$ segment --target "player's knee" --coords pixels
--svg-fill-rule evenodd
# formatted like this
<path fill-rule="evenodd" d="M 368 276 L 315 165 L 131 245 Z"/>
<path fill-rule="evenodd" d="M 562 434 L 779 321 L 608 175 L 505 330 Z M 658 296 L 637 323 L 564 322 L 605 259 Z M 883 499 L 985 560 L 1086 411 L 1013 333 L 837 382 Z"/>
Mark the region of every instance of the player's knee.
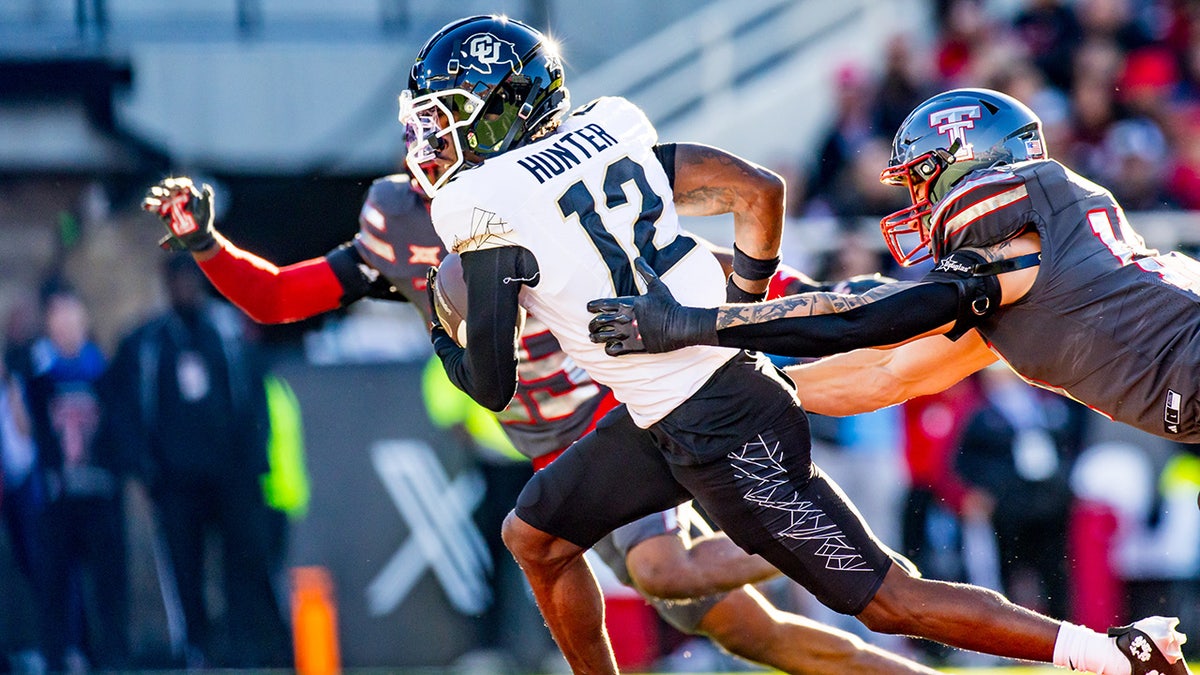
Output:
<path fill-rule="evenodd" d="M 582 549 L 566 540 L 540 530 L 526 522 L 510 511 L 504 521 L 502 528 L 502 538 L 506 546 L 520 565 L 526 569 L 532 566 L 544 567 L 564 564 L 568 561 L 582 555 Z"/>
<path fill-rule="evenodd" d="M 518 561 L 526 559 L 535 558 L 542 547 L 539 534 L 544 534 L 521 519 L 511 510 L 505 518 L 502 527 L 502 539 L 505 545 Z"/>
<path fill-rule="evenodd" d="M 922 591 L 922 586 L 929 584 L 926 580 L 912 576 L 898 566 L 894 566 L 869 604 L 857 617 L 867 628 L 877 633 L 914 635 L 920 634 L 921 610 L 926 591 Z"/>
<path fill-rule="evenodd" d="M 706 636 L 727 652 L 755 662 L 766 663 L 771 661 L 763 657 L 773 652 L 781 641 L 783 631 L 775 630 L 781 625 L 774 609 L 763 597 L 753 590 L 738 590 L 725 595 L 700 617 L 692 633 Z"/>
<path fill-rule="evenodd" d="M 765 630 L 751 630 L 742 622 L 726 620 L 719 622 L 708 622 L 702 625 L 703 633 L 723 649 L 733 655 L 756 662 L 765 662 L 764 655 L 773 651 L 779 642 L 779 635 L 769 628 Z"/>
<path fill-rule="evenodd" d="M 709 626 L 706 634 L 724 649 L 734 655 L 757 663 L 779 663 L 785 653 L 803 650 L 805 657 L 815 672 L 855 672 L 852 666 L 868 648 L 862 639 L 851 634 L 832 630 L 821 630 L 818 637 L 812 636 L 801 644 L 797 643 L 795 631 L 785 619 L 778 619 L 773 622 L 756 623 L 749 627 L 745 621 L 726 621 L 716 626 Z"/>
<path fill-rule="evenodd" d="M 626 566 L 631 579 L 637 587 L 649 596 L 665 599 L 676 599 L 692 597 L 694 592 L 686 570 L 682 568 L 673 568 L 659 559 L 642 556 L 637 558 L 626 557 Z"/>
<path fill-rule="evenodd" d="M 754 662 L 780 666 L 795 661 L 785 655 L 796 655 L 811 667 L 803 672 L 856 672 L 857 656 L 865 647 L 865 643 L 853 634 L 819 625 L 777 609 L 756 591 L 749 589 L 728 594 L 707 612 L 699 624 L 699 632 L 707 636 L 729 653 Z"/>

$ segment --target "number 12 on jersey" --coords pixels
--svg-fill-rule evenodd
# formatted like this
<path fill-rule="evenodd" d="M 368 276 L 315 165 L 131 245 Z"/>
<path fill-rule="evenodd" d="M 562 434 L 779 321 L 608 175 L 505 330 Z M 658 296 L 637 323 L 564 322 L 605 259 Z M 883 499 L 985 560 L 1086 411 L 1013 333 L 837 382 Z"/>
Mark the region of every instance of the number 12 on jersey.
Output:
<path fill-rule="evenodd" d="M 633 246 L 658 275 L 662 275 L 696 246 L 696 240 L 682 234 L 662 248 L 657 248 L 653 242 L 656 225 L 663 211 L 663 198 L 654 192 L 647 179 L 644 168 L 626 155 L 605 167 L 602 188 L 607 215 L 602 216 L 596 209 L 596 198 L 582 180 L 572 184 L 557 201 L 564 219 L 575 216 L 601 255 L 610 272 L 616 295 L 638 295 L 631 260 L 614 233 L 631 232 Z M 629 231 L 628 224 L 613 222 L 616 217 L 611 210 L 629 203 L 624 187 L 629 181 L 633 183 L 641 197 L 640 210 Z"/>

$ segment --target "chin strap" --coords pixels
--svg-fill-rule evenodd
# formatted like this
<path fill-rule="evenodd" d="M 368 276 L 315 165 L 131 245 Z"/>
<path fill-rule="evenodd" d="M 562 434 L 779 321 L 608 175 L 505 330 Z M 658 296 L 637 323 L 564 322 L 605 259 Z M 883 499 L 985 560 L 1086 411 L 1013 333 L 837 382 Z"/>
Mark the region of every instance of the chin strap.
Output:
<path fill-rule="evenodd" d="M 1041 258 L 1041 251 L 1015 257 L 977 265 L 972 270 L 971 276 L 976 277 L 997 275 L 1039 265 Z"/>

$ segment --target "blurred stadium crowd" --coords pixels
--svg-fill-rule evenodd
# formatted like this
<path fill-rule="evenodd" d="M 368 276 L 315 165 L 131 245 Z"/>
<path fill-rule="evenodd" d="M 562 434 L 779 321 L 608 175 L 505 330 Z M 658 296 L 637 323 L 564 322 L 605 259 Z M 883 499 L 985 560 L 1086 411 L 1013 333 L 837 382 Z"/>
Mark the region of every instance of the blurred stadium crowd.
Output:
<path fill-rule="evenodd" d="M 0 672 L 166 667 L 289 667 L 291 660 L 287 583 L 289 518 L 305 517 L 302 442 L 296 442 L 295 401 L 271 392 L 270 363 L 299 354 L 300 332 L 245 327 L 234 312 L 199 304 L 188 284 L 200 280 L 186 258 L 155 266 L 156 222 L 138 213 L 131 193 L 105 189 L 104 175 L 68 183 L 76 198 L 60 213 L 44 195 L 62 191 L 62 181 L 48 179 L 45 188 L 0 179 L 0 219 L 26 223 L 33 209 L 55 222 L 23 240 L 5 235 L 4 250 L 51 238 L 49 264 L 34 279 L 7 277 L 3 323 L 4 359 L 0 412 L 4 573 L 0 573 Z M 943 393 L 865 416 L 816 420 L 817 461 L 846 488 L 887 543 L 911 556 L 928 576 L 1000 587 L 1016 601 L 1100 629 L 1146 614 L 1179 615 L 1186 627 L 1200 624 L 1200 449 L 1170 444 L 1118 428 L 1087 410 L 990 369 Z M 864 273 L 913 274 L 892 267 L 871 221 L 908 205 L 905 192 L 879 183 L 894 131 L 915 105 L 937 91 L 958 86 L 994 87 L 1025 101 L 1042 118 L 1054 157 L 1112 191 L 1127 210 L 1149 218 L 1162 211 L 1200 211 L 1200 3 L 1193 0 L 936 0 L 936 34 L 893 38 L 878 69 L 849 64 L 836 70 L 836 110 L 812 155 L 775 168 L 789 178 L 791 216 L 800 228 L 824 218 L 837 222 L 832 245 L 796 252 L 816 278 L 836 279 Z M 654 634 L 624 665 L 687 670 L 737 667 L 636 608 L 613 615 Z M 149 565 L 125 556 L 129 534 L 151 530 L 162 549 Z M 796 589 L 778 583 L 770 589 L 784 605 L 838 623 Z M 930 662 L 960 664 L 971 660 L 924 645 L 886 643 Z M 209 603 L 212 553 L 207 531 L 219 534 L 223 595 Z M 397 358 L 420 359 L 427 353 L 419 329 L 403 333 L 419 344 L 395 349 Z M 171 377 L 147 368 L 164 349 L 177 356 Z M 340 206 L 348 221 L 331 243 L 353 231 L 358 202 Z M 131 626 L 161 627 L 161 634 L 131 635 Z M 146 611 L 164 613 L 158 622 L 138 619 Z M 147 586 L 167 600 L 145 601 Z M 287 433 L 291 449 L 271 446 Z M 1200 639 L 1186 646 L 1195 660 Z"/>

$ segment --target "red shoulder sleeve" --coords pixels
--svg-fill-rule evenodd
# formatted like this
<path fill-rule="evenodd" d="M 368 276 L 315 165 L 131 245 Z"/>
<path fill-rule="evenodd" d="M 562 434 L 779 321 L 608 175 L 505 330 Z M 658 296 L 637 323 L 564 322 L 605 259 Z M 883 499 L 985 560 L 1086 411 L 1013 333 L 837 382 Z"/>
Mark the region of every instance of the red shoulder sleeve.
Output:
<path fill-rule="evenodd" d="M 253 254 L 240 249 L 228 242 L 222 242 L 222 246 L 215 257 L 199 264 L 201 268 L 220 293 L 227 298 L 257 322 L 271 324 L 299 321 L 339 307 L 343 293 L 342 286 L 325 258 L 315 258 L 281 268 Z"/>

